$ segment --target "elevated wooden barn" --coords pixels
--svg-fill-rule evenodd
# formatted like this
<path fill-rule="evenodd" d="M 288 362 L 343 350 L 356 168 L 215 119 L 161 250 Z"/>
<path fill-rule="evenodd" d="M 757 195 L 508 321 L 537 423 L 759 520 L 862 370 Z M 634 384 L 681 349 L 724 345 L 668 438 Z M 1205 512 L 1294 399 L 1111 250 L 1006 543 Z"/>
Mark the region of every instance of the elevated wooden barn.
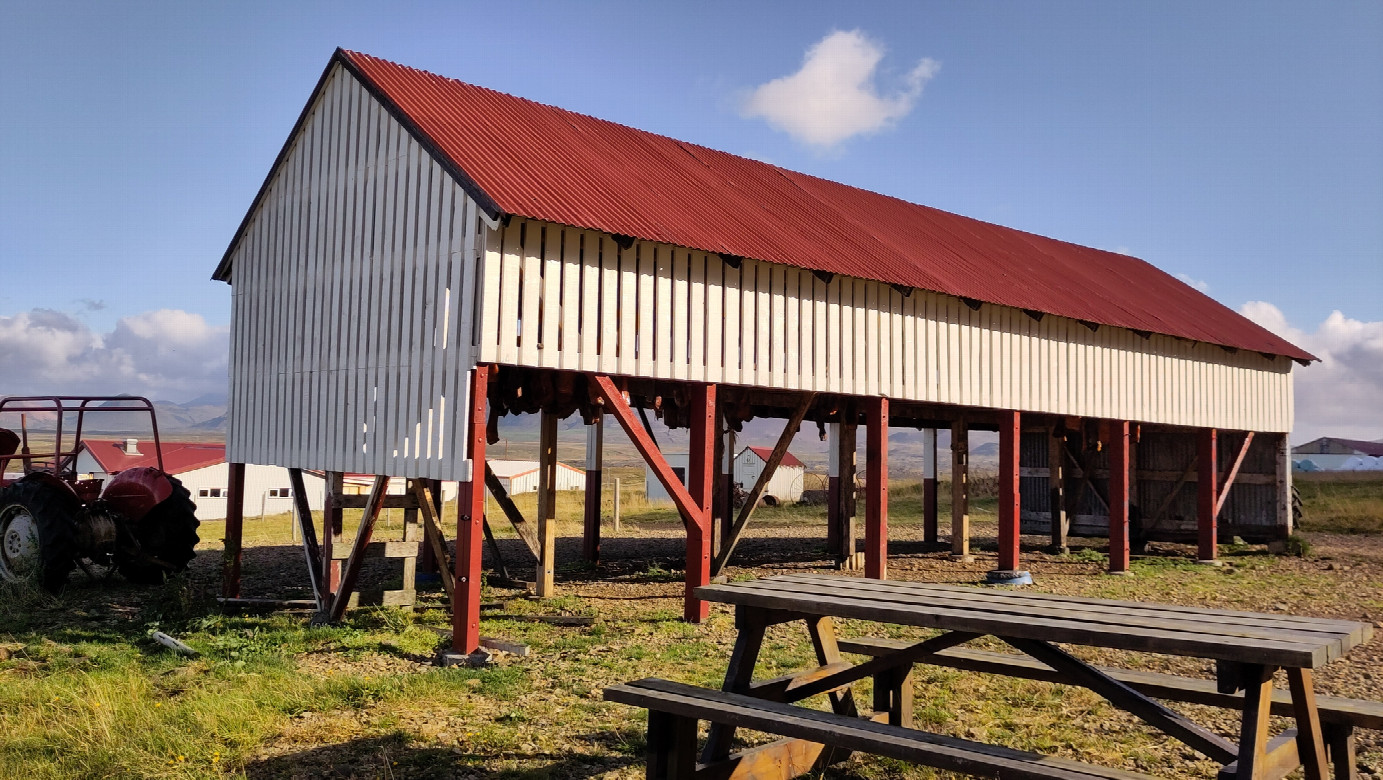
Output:
<path fill-rule="evenodd" d="M 993 225 L 484 89 L 358 53 L 336 51 L 213 276 L 233 287 L 229 460 L 411 478 L 424 498 L 435 481 L 460 482 L 453 595 L 456 651 L 476 650 L 486 428 L 503 413 L 541 412 L 545 434 L 559 417 L 578 411 L 590 423 L 610 413 L 630 435 L 677 504 L 687 528 L 687 618 L 706 614 L 692 592 L 729 553 L 737 528 L 725 495 L 724 466 L 740 421 L 759 415 L 827 424 L 834 440 L 828 540 L 843 564 L 855 559 L 853 476 L 856 427 L 867 431 L 864 562 L 868 576 L 886 576 L 888 427 L 952 428 L 956 463 L 952 545 L 966 555 L 964 482 L 966 430 L 1000 431 L 1000 571 L 1018 569 L 1020 520 L 1063 544 L 1068 528 L 1111 534 L 1111 567 L 1126 567 L 1130 539 L 1197 536 L 1203 558 L 1214 558 L 1217 515 L 1243 507 L 1232 523 L 1273 539 L 1290 530 L 1285 438 L 1292 425 L 1292 368 L 1312 356 L 1141 260 Z M 647 409 L 691 433 L 688 485 L 676 479 L 638 418 Z M 551 582 L 551 526 L 532 534 L 541 587 Z M 588 505 L 599 506 L 599 425 L 590 428 Z M 927 535 L 938 537 L 933 463 Z M 598 521 L 587 519 L 587 554 L 598 554 Z M 1156 508 L 1164 515 L 1151 529 L 1138 526 Z"/>

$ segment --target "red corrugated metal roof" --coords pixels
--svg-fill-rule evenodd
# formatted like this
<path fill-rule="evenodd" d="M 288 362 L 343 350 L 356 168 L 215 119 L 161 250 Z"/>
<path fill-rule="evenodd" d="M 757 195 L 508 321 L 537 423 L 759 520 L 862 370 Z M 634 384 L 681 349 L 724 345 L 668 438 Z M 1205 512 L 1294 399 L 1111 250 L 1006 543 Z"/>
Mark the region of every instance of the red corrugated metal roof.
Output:
<path fill-rule="evenodd" d="M 766 462 L 772 456 L 773 448 L 769 447 L 747 446 L 746 449 L 751 451 L 759 457 L 762 461 Z M 786 452 L 780 465 L 805 468 L 805 464 L 799 459 L 791 453 Z"/>
<path fill-rule="evenodd" d="M 338 51 L 337 56 L 458 178 L 487 210 L 682 246 L 890 283 L 1065 317 L 1307 360 L 1313 356 L 1146 262 L 968 218 L 460 82 L 356 52 Z"/>
<path fill-rule="evenodd" d="M 131 455 L 124 453 L 124 439 L 114 440 L 84 438 L 82 443 L 106 473 L 116 473 L 130 468 L 143 467 L 158 467 L 158 461 L 152 440 L 141 441 L 136 445 L 141 454 Z M 225 462 L 225 444 L 214 442 L 162 442 L 164 469 L 169 474 L 179 474 Z"/>

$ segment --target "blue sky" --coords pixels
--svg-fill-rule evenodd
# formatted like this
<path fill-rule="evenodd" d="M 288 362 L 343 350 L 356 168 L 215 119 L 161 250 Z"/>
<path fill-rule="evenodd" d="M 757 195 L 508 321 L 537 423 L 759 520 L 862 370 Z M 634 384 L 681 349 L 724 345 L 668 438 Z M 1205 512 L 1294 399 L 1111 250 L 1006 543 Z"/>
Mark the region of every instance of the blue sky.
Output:
<path fill-rule="evenodd" d="M 1383 392 L 1383 377 L 1346 363 L 1383 355 L 1383 3 L 1108 3 L 1104 2 L 807 4 L 699 3 L 694 12 L 663 4 L 334 3 L 20 4 L 0 2 L 0 269 L 0 356 L 57 364 L 45 377 L 99 379 L 60 363 L 122 343 L 170 397 L 195 395 L 216 382 L 187 375 L 186 350 L 211 352 L 229 317 L 229 288 L 208 278 L 330 55 L 338 45 L 553 104 L 986 220 L 1138 256 L 1195 282 L 1224 304 L 1245 312 L 1313 348 L 1351 353 L 1318 374 Z M 745 109 L 754 89 L 799 71 L 809 50 L 832 33 L 853 32 L 882 56 L 867 85 L 904 109 L 883 127 L 826 145 L 808 143 Z M 41 327 L 73 343 L 66 357 L 12 343 Z M 182 353 L 151 342 L 174 331 L 184 331 Z M 910 78 L 924 57 L 935 61 L 927 79 Z M 1365 427 L 1383 436 L 1378 411 Z M 191 363 L 214 375 L 214 360 Z"/>

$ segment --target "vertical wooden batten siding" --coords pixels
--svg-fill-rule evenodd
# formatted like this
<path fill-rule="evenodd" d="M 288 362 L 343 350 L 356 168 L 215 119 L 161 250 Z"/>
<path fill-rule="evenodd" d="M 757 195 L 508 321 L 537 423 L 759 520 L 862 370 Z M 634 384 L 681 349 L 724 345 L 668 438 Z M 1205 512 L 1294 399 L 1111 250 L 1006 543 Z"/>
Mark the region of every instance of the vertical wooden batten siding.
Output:
<path fill-rule="evenodd" d="M 477 360 L 532 366 L 579 366 L 586 370 L 677 380 L 690 379 L 788 389 L 886 396 L 898 399 L 1185 426 L 1281 432 L 1291 429 L 1291 361 L 1153 334 L 1148 340 L 1121 328 L 1102 326 L 1095 331 L 1076 321 L 1048 314 L 1038 322 L 1019 310 L 985 303 L 978 311 L 952 297 L 916 289 L 906 297 L 886 284 L 837 276 L 827 282 L 804 270 L 745 259 L 736 266 L 717 255 L 643 241 L 621 250 L 611 238 L 591 231 L 515 218 L 487 242 L 490 273 L 485 274 L 484 321 Z M 560 293 L 563 308 L 570 306 L 571 284 L 558 291 L 551 277 L 570 278 L 589 265 L 591 283 L 575 287 L 580 309 L 601 312 L 577 321 L 579 337 L 541 338 L 536 314 Z M 564 315 L 562 329 L 573 326 Z"/>
<path fill-rule="evenodd" d="M 229 458 L 235 462 L 288 463 L 301 468 L 451 480 L 464 479 L 467 462 L 454 448 L 465 422 L 466 373 L 475 363 L 476 325 L 488 324 L 476 309 L 487 286 L 500 282 L 499 267 L 482 274 L 494 252 L 476 207 L 461 188 L 359 83 L 338 67 L 329 77 L 232 256 L 233 303 Z M 559 272 L 567 271 L 564 256 L 553 262 Z"/>

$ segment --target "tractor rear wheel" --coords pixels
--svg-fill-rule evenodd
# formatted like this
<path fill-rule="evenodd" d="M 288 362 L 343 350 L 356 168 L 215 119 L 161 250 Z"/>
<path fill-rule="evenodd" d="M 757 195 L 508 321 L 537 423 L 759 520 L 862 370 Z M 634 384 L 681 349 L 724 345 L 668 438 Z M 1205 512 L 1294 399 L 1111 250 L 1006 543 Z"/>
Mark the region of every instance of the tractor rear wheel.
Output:
<path fill-rule="evenodd" d="M 138 523 L 134 536 L 139 543 L 142 555 L 131 557 L 122 556 L 117 562 L 118 571 L 128 580 L 135 584 L 161 585 L 169 575 L 185 570 L 195 554 L 195 547 L 199 541 L 197 530 L 200 524 L 195 515 L 195 505 L 188 490 L 175 477 L 167 476 L 172 488 L 171 495 L 148 512 Z"/>
<path fill-rule="evenodd" d="M 22 479 L 0 490 L 0 579 L 11 582 L 34 581 L 52 593 L 61 589 L 74 565 L 75 544 L 73 518 L 81 505 L 76 496 L 61 486 L 34 479 Z"/>

